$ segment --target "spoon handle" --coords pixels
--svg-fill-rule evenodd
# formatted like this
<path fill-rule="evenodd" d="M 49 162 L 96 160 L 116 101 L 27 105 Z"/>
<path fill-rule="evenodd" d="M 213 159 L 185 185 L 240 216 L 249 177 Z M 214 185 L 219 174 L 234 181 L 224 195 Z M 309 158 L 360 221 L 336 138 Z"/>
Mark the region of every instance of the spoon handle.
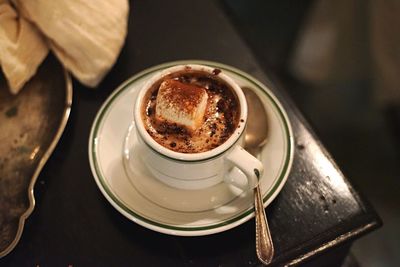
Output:
<path fill-rule="evenodd" d="M 256 186 L 254 190 L 255 211 L 256 229 L 256 249 L 257 255 L 259 259 L 262 263 L 267 264 L 271 263 L 274 253 L 274 249 L 272 240 L 264 208 L 259 186 Z"/>

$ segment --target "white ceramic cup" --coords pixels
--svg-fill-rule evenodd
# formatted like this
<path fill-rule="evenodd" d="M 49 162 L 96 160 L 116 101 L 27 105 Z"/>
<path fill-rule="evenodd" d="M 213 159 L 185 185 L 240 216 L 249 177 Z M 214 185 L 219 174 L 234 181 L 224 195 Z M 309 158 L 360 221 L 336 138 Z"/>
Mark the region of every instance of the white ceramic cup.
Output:
<path fill-rule="evenodd" d="M 182 153 L 171 150 L 157 143 L 147 132 L 144 125 L 141 112 L 143 99 L 147 92 L 155 83 L 171 73 L 180 72 L 190 69 L 194 71 L 200 71 L 212 74 L 215 69 L 207 66 L 199 65 L 178 65 L 166 69 L 156 74 L 148 80 L 140 90 L 135 103 L 134 112 L 134 117 L 138 139 L 138 145 L 141 146 L 141 152 L 139 156 L 150 172 L 158 179 L 169 186 L 181 189 L 191 190 L 202 189 L 213 186 L 221 182 L 225 182 L 245 190 L 253 189 L 258 183 L 259 177 L 262 177 L 263 170 L 263 166 L 261 162 L 242 148 L 244 142 L 245 130 L 247 119 L 247 103 L 243 92 L 236 82 L 222 71 L 217 74 L 220 80 L 226 83 L 235 92 L 240 104 L 240 125 L 224 143 L 215 148 L 205 152 L 195 153 Z"/>

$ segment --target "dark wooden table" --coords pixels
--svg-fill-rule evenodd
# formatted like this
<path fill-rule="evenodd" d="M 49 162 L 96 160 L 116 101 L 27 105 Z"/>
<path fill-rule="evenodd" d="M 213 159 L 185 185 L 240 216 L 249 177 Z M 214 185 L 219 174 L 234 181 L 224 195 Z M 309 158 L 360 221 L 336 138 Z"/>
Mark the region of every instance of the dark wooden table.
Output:
<path fill-rule="evenodd" d="M 132 2 L 129 23 L 129 34 L 124 48 L 117 63 L 107 77 L 96 90 L 87 89 L 75 81 L 72 111 L 69 122 L 59 144 L 39 177 L 35 190 L 37 201 L 35 210 L 28 220 L 20 242 L 11 254 L 0 260 L 0 266 L 211 266 L 236 266 L 259 265 L 255 252 L 254 221 L 250 221 L 234 229 L 215 235 L 200 237 L 177 237 L 160 234 L 146 229 L 128 220 L 115 210 L 104 198 L 97 187 L 90 171 L 87 152 L 89 131 L 93 120 L 101 104 L 120 83 L 137 72 L 153 65 L 168 61 L 184 59 L 201 59 L 221 62 L 244 70 L 271 87 L 287 110 L 294 130 L 296 147 L 293 167 L 285 187 L 267 210 L 276 251 L 275 265 L 303 264 L 313 266 L 339 266 L 347 253 L 352 241 L 380 226 L 380 219 L 369 204 L 354 190 L 282 88 L 268 78 L 268 73 L 263 73 L 255 58 L 230 23 L 217 1 L 138 1 Z"/>

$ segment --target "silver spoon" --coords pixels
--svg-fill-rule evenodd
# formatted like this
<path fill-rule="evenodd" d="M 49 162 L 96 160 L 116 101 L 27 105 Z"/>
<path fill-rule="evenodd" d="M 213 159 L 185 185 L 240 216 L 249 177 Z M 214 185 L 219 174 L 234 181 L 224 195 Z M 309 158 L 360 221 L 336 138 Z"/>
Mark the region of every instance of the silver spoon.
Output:
<path fill-rule="evenodd" d="M 262 147 L 266 143 L 268 135 L 268 130 L 267 115 L 264 107 L 259 97 L 249 88 L 244 87 L 243 89 L 248 105 L 248 117 L 250 118 L 247 123 L 247 127 L 245 139 L 245 148 L 248 152 L 257 157 Z M 274 249 L 265 211 L 259 185 L 254 188 L 255 222 L 256 220 L 256 250 L 258 258 L 262 263 L 267 264 L 271 263 L 274 253 Z"/>

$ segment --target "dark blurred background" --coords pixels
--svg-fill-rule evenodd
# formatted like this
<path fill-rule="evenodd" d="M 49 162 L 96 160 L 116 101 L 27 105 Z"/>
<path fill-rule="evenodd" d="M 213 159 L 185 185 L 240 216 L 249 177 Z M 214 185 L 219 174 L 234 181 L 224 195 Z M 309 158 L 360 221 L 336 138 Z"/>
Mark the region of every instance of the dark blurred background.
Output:
<path fill-rule="evenodd" d="M 400 266 L 400 255 L 397 251 L 400 247 L 400 145 L 400 1 L 391 0 L 385 1 L 340 0 L 334 1 L 245 0 L 222 0 L 221 5 L 238 31 L 272 80 L 285 88 L 346 176 L 356 189 L 372 203 L 383 220 L 384 227 L 356 241 L 351 250 L 353 259 L 362 267 L 377 266 Z"/>

